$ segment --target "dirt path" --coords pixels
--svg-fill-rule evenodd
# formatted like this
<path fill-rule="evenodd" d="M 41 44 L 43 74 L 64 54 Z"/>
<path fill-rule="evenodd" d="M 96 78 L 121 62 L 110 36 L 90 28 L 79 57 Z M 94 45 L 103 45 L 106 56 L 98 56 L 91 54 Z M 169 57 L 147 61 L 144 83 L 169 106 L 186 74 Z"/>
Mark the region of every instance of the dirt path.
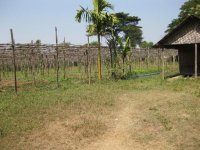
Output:
<path fill-rule="evenodd" d="M 175 99 L 180 99 L 181 94 L 169 94 L 168 92 L 154 91 L 140 93 L 140 92 L 131 93 L 127 93 L 120 96 L 118 102 L 118 109 L 113 112 L 112 118 L 107 117 L 108 120 L 106 124 L 108 130 L 97 137 L 92 138 L 84 135 L 91 135 L 87 133 L 91 131 L 93 126 L 84 125 L 84 127 L 81 126 L 82 124 L 79 117 L 73 121 L 72 120 L 64 121 L 60 121 L 54 122 L 46 127 L 44 130 L 34 133 L 34 134 L 24 138 L 21 142 L 20 149 L 63 149 L 72 150 L 76 149 L 85 150 L 148 150 L 175 150 L 174 146 L 169 142 L 171 136 L 176 130 L 167 131 L 163 123 L 163 119 L 161 122 L 154 117 L 153 118 L 151 113 L 153 113 L 161 106 L 165 106 L 167 102 L 173 101 L 172 97 Z M 94 131 L 102 129 L 97 128 L 95 123 L 94 126 Z M 168 126 L 166 119 L 165 120 L 165 125 Z M 94 119 L 89 120 L 90 124 Z M 83 137 L 82 139 L 79 137 Z"/>
<path fill-rule="evenodd" d="M 119 111 L 113 123 L 112 121 L 110 125 L 110 130 L 99 140 L 88 147 L 84 149 L 91 150 L 127 150 L 131 149 L 131 144 L 129 144 L 130 134 L 130 132 L 129 132 L 132 126 L 137 123 L 137 120 L 133 120 L 132 121 L 131 116 L 134 110 L 134 104 L 128 99 L 128 95 L 126 95 L 124 94 L 121 98 L 120 96 L 120 101 L 123 101 L 125 105 L 126 106 L 123 106 L 122 110 Z"/>
<path fill-rule="evenodd" d="M 164 103 L 172 97 L 178 97 L 181 95 L 175 95 L 163 92 L 159 93 L 155 91 L 154 92 L 150 92 L 138 93 L 129 93 L 125 94 L 120 97 L 121 107 L 117 113 L 116 117 L 114 121 L 110 123 L 110 130 L 105 134 L 97 141 L 85 148 L 85 150 L 143 150 L 175 150 L 174 146 L 169 143 L 167 138 L 160 134 L 160 132 L 163 132 L 163 126 L 160 124 L 155 124 L 151 122 L 151 118 L 148 118 L 149 109 L 155 104 Z M 150 119 L 150 121 L 147 120 Z"/>

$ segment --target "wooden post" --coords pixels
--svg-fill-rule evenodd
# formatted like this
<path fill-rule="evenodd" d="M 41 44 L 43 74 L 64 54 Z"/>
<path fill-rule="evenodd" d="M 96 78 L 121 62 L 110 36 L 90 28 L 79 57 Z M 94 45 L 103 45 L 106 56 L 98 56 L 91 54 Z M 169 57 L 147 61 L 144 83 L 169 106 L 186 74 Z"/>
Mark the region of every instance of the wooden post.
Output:
<path fill-rule="evenodd" d="M 131 62 L 132 64 L 132 59 L 131 59 L 133 51 L 132 52 L 131 40 L 129 42 L 130 51 L 129 60 L 129 71 L 131 74 L 132 70 L 132 65 Z"/>
<path fill-rule="evenodd" d="M 2 63 L 0 66 L 0 83 L 2 80 Z"/>
<path fill-rule="evenodd" d="M 15 43 L 13 34 L 13 30 L 11 29 L 10 28 L 11 38 L 12 44 L 13 56 L 13 60 L 14 74 L 14 80 L 15 92 L 17 93 L 18 92 L 17 87 L 17 80 L 16 67 L 16 60 L 15 47 Z"/>
<path fill-rule="evenodd" d="M 199 45 L 195 44 L 195 76 L 196 80 L 198 76 L 198 46 Z"/>
<path fill-rule="evenodd" d="M 162 49 L 162 80 L 166 79 L 165 78 L 165 67 L 164 54 L 164 49 Z"/>
<path fill-rule="evenodd" d="M 147 69 L 149 69 L 149 55 L 150 51 L 149 53 L 149 48 L 147 48 Z"/>
<path fill-rule="evenodd" d="M 91 83 L 91 59 L 89 62 L 89 53 L 90 47 L 90 43 L 89 34 L 88 36 L 88 48 L 86 52 L 87 58 L 87 74 L 89 81 L 89 86 Z"/>
<path fill-rule="evenodd" d="M 66 54 L 65 49 L 63 51 L 63 63 L 64 67 L 63 65 L 64 69 L 63 67 L 64 73 L 64 80 L 66 77 Z M 64 48 L 65 48 L 65 36 L 64 38 Z"/>
<path fill-rule="evenodd" d="M 59 58 L 58 45 L 58 40 L 57 31 L 57 27 L 55 27 L 55 31 L 56 41 L 56 71 L 57 83 L 57 87 L 59 87 L 59 63 L 58 56 Z"/>
<path fill-rule="evenodd" d="M 33 84 L 36 85 L 36 81 L 35 76 L 36 69 L 34 68 L 36 68 L 35 63 L 35 55 L 34 50 L 32 47 L 31 49 L 32 61 L 31 59 L 32 65 L 31 63 L 32 67 L 32 74 L 33 80 Z M 32 39 L 31 44 L 31 46 L 34 46 L 33 41 Z"/>
<path fill-rule="evenodd" d="M 139 49 L 139 70 L 141 70 L 142 69 L 141 64 L 141 49 Z"/>
<path fill-rule="evenodd" d="M 157 52 L 157 63 L 158 71 L 160 71 L 160 49 L 158 49 Z"/>

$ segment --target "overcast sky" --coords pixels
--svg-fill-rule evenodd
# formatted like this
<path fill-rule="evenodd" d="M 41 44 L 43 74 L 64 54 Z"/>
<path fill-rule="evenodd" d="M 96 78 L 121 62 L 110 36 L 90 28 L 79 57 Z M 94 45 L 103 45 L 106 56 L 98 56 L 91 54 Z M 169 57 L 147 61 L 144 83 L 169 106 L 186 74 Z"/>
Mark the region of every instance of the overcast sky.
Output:
<path fill-rule="evenodd" d="M 76 10 L 79 9 L 80 5 L 91 8 L 92 0 L 0 0 L 0 43 L 6 43 L 10 42 L 10 36 L 9 29 L 13 28 L 16 43 L 28 43 L 32 40 L 40 39 L 44 43 L 55 43 L 55 37 L 54 28 L 56 25 L 58 29 L 59 41 L 62 42 L 64 37 L 66 37 L 66 41 L 70 42 L 74 44 L 83 44 L 87 42 L 85 29 L 86 27 L 86 23 L 77 23 L 74 18 L 76 14 Z M 119 12 L 123 11 L 139 17 L 142 19 L 139 26 L 142 26 L 144 40 L 156 42 L 163 37 L 168 24 L 172 21 L 172 19 L 176 18 L 179 12 L 179 9 L 186 0 L 107 0 L 114 5 L 114 12 Z"/>

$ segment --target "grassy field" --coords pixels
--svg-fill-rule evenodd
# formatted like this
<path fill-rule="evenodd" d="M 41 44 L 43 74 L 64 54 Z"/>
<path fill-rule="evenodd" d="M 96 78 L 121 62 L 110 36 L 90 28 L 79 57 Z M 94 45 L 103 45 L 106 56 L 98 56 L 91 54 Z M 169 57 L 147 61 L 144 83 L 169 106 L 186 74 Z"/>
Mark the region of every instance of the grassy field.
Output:
<path fill-rule="evenodd" d="M 121 141 L 128 141 L 127 145 L 133 146 L 137 149 L 157 149 L 196 150 L 200 148 L 200 80 L 189 79 L 185 78 L 171 81 L 162 81 L 159 76 L 155 76 L 132 80 L 122 80 L 114 81 L 106 79 L 100 82 L 95 81 L 89 86 L 86 81 L 72 78 L 62 80 L 60 89 L 56 89 L 56 83 L 51 80 L 37 83 L 36 87 L 31 84 L 20 85 L 18 95 L 15 94 L 12 87 L 8 87 L 1 90 L 0 95 L 0 149 L 6 150 L 11 149 L 94 149 L 93 143 L 101 143 L 106 135 L 111 138 L 112 134 L 107 133 L 112 131 L 118 133 L 122 126 L 131 123 L 124 132 L 128 134 L 122 139 L 118 139 Z M 120 122 L 115 124 L 116 119 Z M 129 116 L 128 119 L 123 117 Z M 116 125 L 122 125 L 119 127 Z"/>

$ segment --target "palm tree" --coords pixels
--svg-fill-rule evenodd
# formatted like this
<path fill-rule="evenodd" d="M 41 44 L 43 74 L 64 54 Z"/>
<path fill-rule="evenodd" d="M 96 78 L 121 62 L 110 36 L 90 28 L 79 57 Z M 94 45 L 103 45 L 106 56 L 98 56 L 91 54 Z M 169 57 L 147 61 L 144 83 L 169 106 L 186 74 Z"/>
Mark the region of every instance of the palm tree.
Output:
<path fill-rule="evenodd" d="M 122 59 L 123 65 L 123 75 L 125 71 L 124 72 L 124 67 L 126 56 L 127 58 L 128 53 L 130 50 L 130 41 L 129 36 L 126 40 L 125 44 L 124 44 L 122 39 L 120 37 L 119 41 L 120 47 L 119 47 Z"/>
<path fill-rule="evenodd" d="M 101 32 L 106 21 L 108 15 L 107 13 L 108 9 L 113 9 L 113 6 L 105 0 L 93 0 L 93 10 L 88 10 L 88 8 L 86 8 L 86 9 L 81 6 L 81 9 L 79 10 L 77 10 L 76 19 L 76 21 L 81 22 L 83 20 L 84 20 L 90 24 L 94 26 L 95 26 L 98 42 L 98 79 L 101 80 L 101 49 L 100 40 Z"/>

